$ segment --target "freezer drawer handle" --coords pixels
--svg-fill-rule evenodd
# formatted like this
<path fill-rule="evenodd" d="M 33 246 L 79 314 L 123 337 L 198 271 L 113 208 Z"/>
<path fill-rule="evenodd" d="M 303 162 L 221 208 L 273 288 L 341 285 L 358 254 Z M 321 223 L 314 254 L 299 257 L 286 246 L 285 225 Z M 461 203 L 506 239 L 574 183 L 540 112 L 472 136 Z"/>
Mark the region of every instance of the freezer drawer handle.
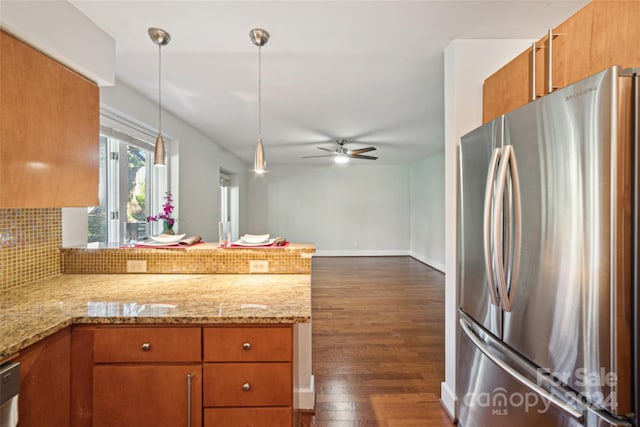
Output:
<path fill-rule="evenodd" d="M 543 388 L 528 379 L 503 361 L 495 357 L 489 350 L 486 345 L 471 329 L 467 320 L 460 318 L 459 322 L 462 329 L 475 346 L 488 358 L 494 363 L 523 385 L 539 395 L 560 409 L 564 411 L 581 423 L 584 417 L 582 412 L 578 410 L 564 401 L 553 395 Z"/>
<path fill-rule="evenodd" d="M 487 274 L 488 284 L 492 304 L 498 306 L 499 304 L 496 289 L 494 276 L 491 259 L 492 250 L 491 245 L 491 223 L 492 205 L 494 181 L 496 173 L 498 161 L 501 151 L 500 147 L 493 150 L 489 167 L 485 189 L 485 194 L 483 220 L 483 235 L 484 251 L 485 269 Z"/>

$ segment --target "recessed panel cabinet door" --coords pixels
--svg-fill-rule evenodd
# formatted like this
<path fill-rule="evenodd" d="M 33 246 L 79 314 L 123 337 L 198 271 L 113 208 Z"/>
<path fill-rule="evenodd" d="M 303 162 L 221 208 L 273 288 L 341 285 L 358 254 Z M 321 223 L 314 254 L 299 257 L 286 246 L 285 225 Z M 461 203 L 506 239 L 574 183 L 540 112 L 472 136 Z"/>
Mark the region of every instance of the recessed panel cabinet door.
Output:
<path fill-rule="evenodd" d="M 492 120 L 529 102 L 532 97 L 531 88 L 532 66 L 532 48 L 530 47 L 486 79 L 483 86 L 483 123 L 487 123 Z M 541 59 L 539 50 L 536 53 L 536 62 Z M 538 88 L 542 82 L 542 79 L 538 79 L 535 83 Z M 536 70 L 541 69 L 543 63 L 536 67 Z"/>
<path fill-rule="evenodd" d="M 71 336 L 69 327 L 21 351 L 18 361 L 20 362 L 19 419 L 19 427 L 49 427 L 68 426 L 70 414 L 70 348 Z"/>
<path fill-rule="evenodd" d="M 202 368 L 200 364 L 190 365 L 98 365 L 94 367 L 93 406 L 93 427 L 157 427 L 202 426 Z M 188 422 L 187 407 L 190 406 L 190 425 Z M 190 382 L 187 375 L 191 375 Z"/>
<path fill-rule="evenodd" d="M 94 206 L 98 204 L 99 144 L 99 90 L 97 85 L 74 72 L 23 42 L 0 30 L 0 128 L 0 208 L 21 208 L 83 206 Z"/>
<path fill-rule="evenodd" d="M 640 26 L 638 22 L 640 15 L 640 2 L 636 0 L 605 1 L 592 1 L 571 17 L 554 29 L 555 38 L 553 42 L 553 84 L 557 87 L 564 87 L 618 64 L 623 68 L 640 67 Z"/>

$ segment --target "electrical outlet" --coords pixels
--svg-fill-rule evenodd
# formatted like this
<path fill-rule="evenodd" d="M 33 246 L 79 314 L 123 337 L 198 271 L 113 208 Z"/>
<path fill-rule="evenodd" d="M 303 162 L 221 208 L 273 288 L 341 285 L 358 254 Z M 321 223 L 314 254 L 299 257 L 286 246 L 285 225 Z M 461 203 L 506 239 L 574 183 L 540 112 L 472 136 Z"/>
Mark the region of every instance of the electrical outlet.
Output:
<path fill-rule="evenodd" d="M 147 270 L 147 261 L 145 260 L 127 260 L 127 272 L 130 273 L 145 273 Z"/>
<path fill-rule="evenodd" d="M 269 265 L 269 261 L 265 260 L 250 260 L 249 263 L 249 273 L 267 273 L 268 271 Z"/>

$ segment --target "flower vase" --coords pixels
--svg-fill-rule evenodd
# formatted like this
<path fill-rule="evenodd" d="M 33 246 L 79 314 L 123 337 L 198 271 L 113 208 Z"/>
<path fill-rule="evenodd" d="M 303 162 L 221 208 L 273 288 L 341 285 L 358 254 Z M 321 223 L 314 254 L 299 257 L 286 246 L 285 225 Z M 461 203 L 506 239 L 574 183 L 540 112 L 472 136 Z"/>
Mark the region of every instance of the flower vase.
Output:
<path fill-rule="evenodd" d="M 163 220 L 163 228 L 162 232 L 163 234 L 174 235 L 173 226 L 173 224 L 169 224 L 169 222 L 165 220 L 164 222 Z"/>

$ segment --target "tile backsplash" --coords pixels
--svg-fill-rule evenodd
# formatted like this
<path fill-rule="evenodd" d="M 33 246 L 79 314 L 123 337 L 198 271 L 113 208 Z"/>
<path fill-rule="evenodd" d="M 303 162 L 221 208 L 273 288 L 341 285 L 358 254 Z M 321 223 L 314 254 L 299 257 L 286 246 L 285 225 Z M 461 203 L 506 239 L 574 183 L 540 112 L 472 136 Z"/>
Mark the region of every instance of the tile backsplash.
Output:
<path fill-rule="evenodd" d="M 86 274 L 90 273 L 101 274 L 112 274 L 127 273 L 127 261 L 145 261 L 145 273 L 154 274 L 251 274 L 250 263 L 254 261 L 267 261 L 267 270 L 260 272 L 266 274 L 311 274 L 311 258 L 316 246 L 309 244 L 293 244 L 286 248 L 266 248 L 220 249 L 215 245 L 205 243 L 201 246 L 190 248 L 161 249 L 157 248 L 123 248 L 101 249 L 65 248 L 61 250 L 61 266 L 63 274 Z"/>
<path fill-rule="evenodd" d="M 19 208 L 17 209 L 0 209 L 0 289 L 12 288 L 21 284 L 57 275 L 61 273 L 60 252 L 62 233 L 61 208 Z"/>
<path fill-rule="evenodd" d="M 85 273 L 108 274 L 127 272 L 127 260 L 146 261 L 147 273 L 165 274 L 170 273 L 195 274 L 250 274 L 250 261 L 268 261 L 268 274 L 311 274 L 311 257 L 315 250 L 315 245 L 293 243 L 287 248 L 259 249 L 217 249 L 217 245 L 203 244 L 203 249 L 174 250 L 125 248 L 109 249 L 62 249 L 61 255 L 62 231 L 62 212 L 60 208 L 20 208 L 16 209 L 0 209 L 0 290 L 11 288 L 27 283 L 62 274 Z"/>

